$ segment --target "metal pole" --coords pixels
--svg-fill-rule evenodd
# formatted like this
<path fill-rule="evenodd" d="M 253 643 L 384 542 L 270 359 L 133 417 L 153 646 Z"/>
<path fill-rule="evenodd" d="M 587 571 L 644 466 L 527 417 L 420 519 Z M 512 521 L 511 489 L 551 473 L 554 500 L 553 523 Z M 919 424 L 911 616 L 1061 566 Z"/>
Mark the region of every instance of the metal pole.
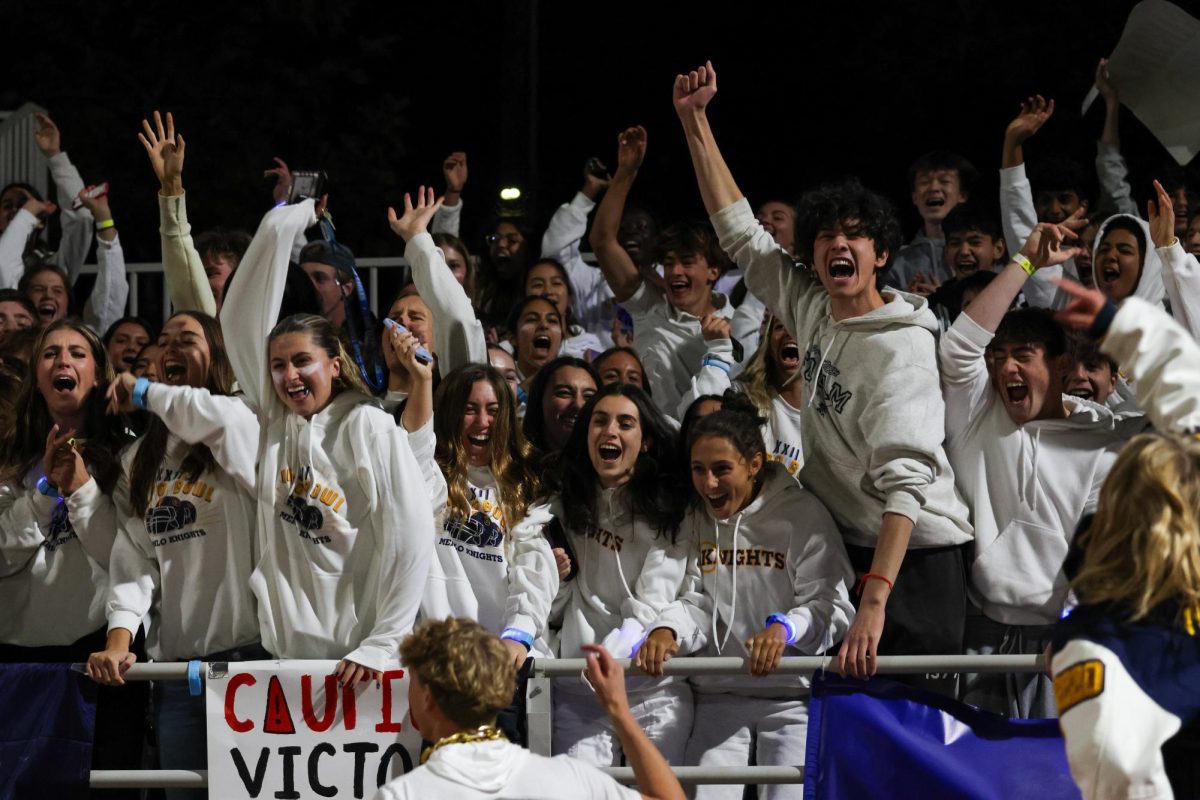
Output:
<path fill-rule="evenodd" d="M 207 770 L 91 770 L 88 784 L 93 788 L 113 789 L 120 788 L 207 788 Z"/>
<path fill-rule="evenodd" d="M 803 766 L 798 766 L 692 767 L 680 767 L 672 766 L 672 770 L 682 784 L 773 784 L 803 784 Z M 629 767 L 609 767 L 601 770 L 619 782 L 625 784 L 633 784 L 635 780 L 633 769 Z"/>
<path fill-rule="evenodd" d="M 1042 656 L 1026 655 L 944 656 L 882 656 L 877 659 L 876 673 L 881 674 L 917 674 L 930 672 L 1036 672 L 1045 668 Z M 728 657 L 691 657 L 671 660 L 664 665 L 664 675 L 727 675 L 748 673 L 748 659 Z M 776 674 L 803 674 L 821 669 L 836 672 L 837 665 L 835 657 L 784 657 L 776 670 Z M 578 675 L 587 662 L 583 659 L 537 660 L 533 667 L 533 674 L 555 677 Z M 629 659 L 618 659 L 620 663 L 630 672 L 641 673 L 631 669 Z"/>

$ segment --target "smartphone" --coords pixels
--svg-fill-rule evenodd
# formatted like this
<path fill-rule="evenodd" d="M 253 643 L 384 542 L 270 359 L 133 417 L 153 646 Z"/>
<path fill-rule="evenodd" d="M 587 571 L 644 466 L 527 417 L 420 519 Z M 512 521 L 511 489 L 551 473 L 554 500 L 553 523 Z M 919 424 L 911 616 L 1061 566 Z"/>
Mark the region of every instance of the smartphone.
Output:
<path fill-rule="evenodd" d="M 310 198 L 318 200 L 325 192 L 325 186 L 327 182 L 327 174 L 323 171 L 292 171 L 292 184 L 289 192 L 288 203 L 294 204 Z"/>
<path fill-rule="evenodd" d="M 422 363 L 427 364 L 432 363 L 433 357 L 425 347 L 418 342 L 416 350 L 416 359 Z M 386 328 L 390 328 L 398 330 L 402 332 L 409 332 L 407 328 L 403 325 L 390 318 L 384 318 L 383 322 Z"/>
<path fill-rule="evenodd" d="M 93 186 L 87 188 L 84 195 L 90 199 L 106 196 L 109 191 L 109 184 L 106 182 Z M 70 206 L 73 210 L 77 210 L 83 207 L 83 203 L 79 197 L 74 197 Z"/>

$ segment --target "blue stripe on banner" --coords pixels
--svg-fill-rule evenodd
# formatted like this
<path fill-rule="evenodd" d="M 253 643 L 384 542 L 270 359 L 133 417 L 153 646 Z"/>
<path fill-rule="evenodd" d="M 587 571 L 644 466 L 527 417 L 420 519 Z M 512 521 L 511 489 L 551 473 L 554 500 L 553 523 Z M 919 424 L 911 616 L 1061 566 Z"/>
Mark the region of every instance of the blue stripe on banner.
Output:
<path fill-rule="evenodd" d="M 58 800 L 86 800 L 90 794 L 88 786 L 95 716 L 95 687 L 85 675 L 72 671 L 69 664 L 1 664 L 0 669 L 0 766 L 0 798 L 54 798 Z"/>
<path fill-rule="evenodd" d="M 804 780 L 804 800 L 845 800 L 867 798 L 948 798 L 1078 800 L 1080 793 L 1072 781 L 1057 720 L 1011 720 L 932 693 L 880 678 L 864 682 L 819 672 L 812 679 Z"/>

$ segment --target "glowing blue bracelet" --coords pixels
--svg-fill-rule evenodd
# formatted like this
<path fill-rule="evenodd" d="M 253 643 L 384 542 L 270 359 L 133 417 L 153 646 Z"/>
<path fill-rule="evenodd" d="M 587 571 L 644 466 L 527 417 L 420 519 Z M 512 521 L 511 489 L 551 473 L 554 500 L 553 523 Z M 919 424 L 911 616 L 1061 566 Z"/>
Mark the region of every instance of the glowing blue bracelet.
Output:
<path fill-rule="evenodd" d="M 38 492 L 45 496 L 57 499 L 61 497 L 59 490 L 54 485 L 50 483 L 47 477 L 44 476 L 37 481 L 36 486 Z"/>
<path fill-rule="evenodd" d="M 772 624 L 777 623 L 783 626 L 787 632 L 787 637 L 786 644 L 791 645 L 798 639 L 798 633 L 792 621 L 785 615 L 781 613 L 773 613 L 766 620 L 765 627 L 769 628 Z"/>
<path fill-rule="evenodd" d="M 143 377 L 139 377 L 135 383 L 131 397 L 133 404 L 140 409 L 146 409 L 146 395 L 151 382 L 148 378 Z"/>
<path fill-rule="evenodd" d="M 516 641 L 525 646 L 527 650 L 531 650 L 534 640 L 533 636 L 517 628 L 510 627 L 505 629 L 500 635 L 499 639 L 506 639 Z"/>
<path fill-rule="evenodd" d="M 190 695 L 194 697 L 202 695 L 203 687 L 200 674 L 201 661 L 197 659 L 188 661 L 187 673 L 187 677 Z"/>
<path fill-rule="evenodd" d="M 702 361 L 702 367 L 707 366 L 711 366 L 721 370 L 727 374 L 731 374 L 731 366 L 723 360 L 717 357 L 710 355 L 706 355 Z"/>

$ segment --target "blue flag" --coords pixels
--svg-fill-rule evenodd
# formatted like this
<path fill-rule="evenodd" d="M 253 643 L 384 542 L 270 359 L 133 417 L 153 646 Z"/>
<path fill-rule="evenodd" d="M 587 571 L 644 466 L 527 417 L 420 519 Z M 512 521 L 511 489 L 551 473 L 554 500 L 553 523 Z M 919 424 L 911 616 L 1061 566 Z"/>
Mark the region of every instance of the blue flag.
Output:
<path fill-rule="evenodd" d="M 95 716 L 94 701 L 95 687 L 87 677 L 71 670 L 69 664 L 0 664 L 0 755 L 0 798 L 50 798 L 70 800 L 87 798 Z"/>
<path fill-rule="evenodd" d="M 863 798 L 946 798 L 1079 800 L 1080 794 L 1070 775 L 1063 740 L 1056 720 L 1011 720 L 944 697 L 881 678 L 863 682 L 819 672 L 813 677 L 804 776 L 804 800 L 859 800 Z"/>

